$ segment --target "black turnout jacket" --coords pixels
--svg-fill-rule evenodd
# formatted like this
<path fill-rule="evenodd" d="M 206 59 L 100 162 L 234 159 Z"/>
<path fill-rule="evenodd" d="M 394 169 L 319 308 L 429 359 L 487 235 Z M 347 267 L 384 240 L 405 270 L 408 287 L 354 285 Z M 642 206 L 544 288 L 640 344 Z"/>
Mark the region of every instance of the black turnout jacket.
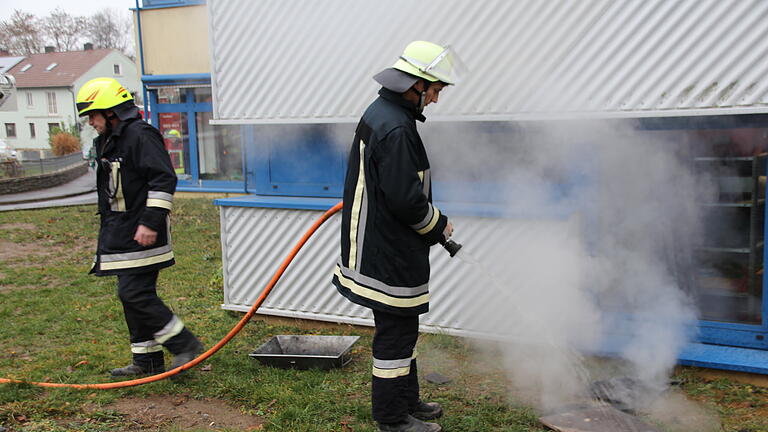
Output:
<path fill-rule="evenodd" d="M 160 134 L 157 129 L 140 119 L 137 109 L 132 116 L 120 122 L 108 137 L 99 135 L 94 141 L 97 154 L 97 184 L 99 212 L 101 221 L 96 255 L 91 272 L 100 275 L 141 273 L 170 266 L 175 263 L 171 243 L 169 217 L 177 180 L 174 170 Z M 145 247 L 138 244 L 133 238 L 140 224 L 157 231 L 157 241 L 152 245 Z"/>
<path fill-rule="evenodd" d="M 341 255 L 332 281 L 340 293 L 355 303 L 374 309 L 401 315 L 417 315 L 428 311 L 430 267 L 429 262 L 429 247 L 442 240 L 447 218 L 432 202 L 430 166 L 426 151 L 416 128 L 415 120 L 424 121 L 424 116 L 417 112 L 414 106 L 395 92 L 382 88 L 377 99 L 367 108 L 357 127 L 349 157 L 344 189 L 341 229 Z"/>

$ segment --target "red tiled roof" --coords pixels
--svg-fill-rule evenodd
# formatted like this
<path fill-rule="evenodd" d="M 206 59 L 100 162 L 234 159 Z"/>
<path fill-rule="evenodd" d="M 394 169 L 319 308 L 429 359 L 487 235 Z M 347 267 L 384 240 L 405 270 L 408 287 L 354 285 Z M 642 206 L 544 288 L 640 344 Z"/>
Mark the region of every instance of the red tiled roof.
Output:
<path fill-rule="evenodd" d="M 36 87 L 69 87 L 81 76 L 114 50 L 110 49 L 95 49 L 93 50 L 46 53 L 29 55 L 5 73 L 15 76 L 17 88 Z M 56 67 L 49 71 L 45 70 L 53 63 L 57 63 Z M 33 65 L 24 72 L 20 71 L 28 64 Z"/>

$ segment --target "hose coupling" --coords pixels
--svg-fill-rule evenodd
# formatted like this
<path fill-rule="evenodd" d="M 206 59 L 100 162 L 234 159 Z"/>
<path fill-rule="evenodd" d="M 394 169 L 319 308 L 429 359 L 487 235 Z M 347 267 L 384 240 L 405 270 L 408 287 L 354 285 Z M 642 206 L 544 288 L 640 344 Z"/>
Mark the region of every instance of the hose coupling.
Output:
<path fill-rule="evenodd" d="M 454 241 L 449 239 L 450 240 L 441 240 L 440 243 L 446 250 L 449 253 L 450 257 L 454 257 L 462 247 L 462 245 Z"/>

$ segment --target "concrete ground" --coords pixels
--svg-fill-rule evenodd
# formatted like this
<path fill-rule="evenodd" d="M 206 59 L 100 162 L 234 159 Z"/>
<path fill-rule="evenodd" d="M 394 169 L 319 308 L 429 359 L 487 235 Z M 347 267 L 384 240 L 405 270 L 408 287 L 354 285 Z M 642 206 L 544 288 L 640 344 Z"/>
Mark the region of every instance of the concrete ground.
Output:
<path fill-rule="evenodd" d="M 96 177 L 95 170 L 89 169 L 86 174 L 68 183 L 49 188 L 15 194 L 8 194 L 0 195 L 0 211 L 6 211 L 53 207 L 92 204 L 97 203 L 96 184 Z"/>

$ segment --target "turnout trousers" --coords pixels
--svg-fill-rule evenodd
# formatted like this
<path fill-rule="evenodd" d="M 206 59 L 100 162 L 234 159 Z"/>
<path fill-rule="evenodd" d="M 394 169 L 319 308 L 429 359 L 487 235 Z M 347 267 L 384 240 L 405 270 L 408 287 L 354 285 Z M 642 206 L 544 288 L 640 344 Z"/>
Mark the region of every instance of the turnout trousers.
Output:
<path fill-rule="evenodd" d="M 153 371 L 164 369 L 163 346 L 175 355 L 194 349 L 197 339 L 184 325 L 181 321 L 163 302 L 157 295 L 156 286 L 159 270 L 136 274 L 118 275 L 118 296 L 122 303 L 125 318 L 130 335 L 131 349 L 133 356 L 133 363 Z"/>
<path fill-rule="evenodd" d="M 407 415 L 415 410 L 419 400 L 419 387 L 417 375 L 416 355 L 415 348 L 418 337 L 419 316 L 402 316 L 374 310 L 375 332 L 372 344 L 373 363 L 372 392 L 372 413 L 374 420 L 380 423 L 395 423 L 406 419 Z"/>

